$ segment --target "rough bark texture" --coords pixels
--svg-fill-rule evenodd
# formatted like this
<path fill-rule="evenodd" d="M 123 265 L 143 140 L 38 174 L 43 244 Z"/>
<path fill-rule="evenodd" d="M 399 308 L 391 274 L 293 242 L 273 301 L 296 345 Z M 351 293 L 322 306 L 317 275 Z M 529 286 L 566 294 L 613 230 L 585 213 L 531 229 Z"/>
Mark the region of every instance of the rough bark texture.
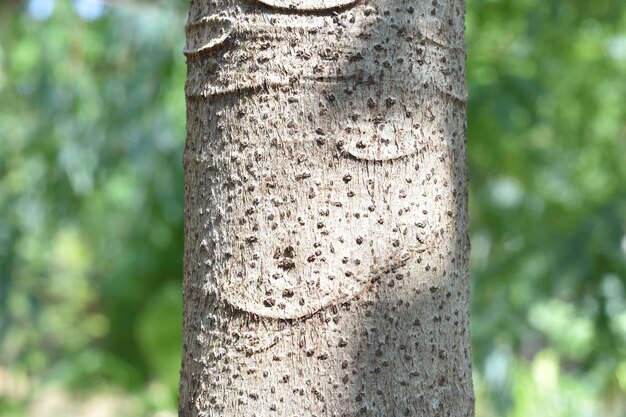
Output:
<path fill-rule="evenodd" d="M 474 416 L 468 326 L 468 256 L 465 143 L 465 97 L 464 0 L 196 0 L 192 1 L 187 30 L 188 79 L 186 86 L 188 121 L 184 160 L 186 176 L 186 213 L 183 363 L 181 373 L 180 416 L 354 416 Z"/>

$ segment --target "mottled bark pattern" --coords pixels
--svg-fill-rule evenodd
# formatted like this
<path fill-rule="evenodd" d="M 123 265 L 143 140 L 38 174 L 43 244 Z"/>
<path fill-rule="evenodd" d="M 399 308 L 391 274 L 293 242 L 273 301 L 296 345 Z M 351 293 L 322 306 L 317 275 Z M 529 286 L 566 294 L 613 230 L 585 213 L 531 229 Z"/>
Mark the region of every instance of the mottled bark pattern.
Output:
<path fill-rule="evenodd" d="M 468 257 L 465 144 L 464 2 L 460 0 L 192 0 L 187 30 L 188 77 L 186 87 L 188 119 L 185 155 L 186 203 L 184 348 L 180 396 L 180 416 L 473 416 L 473 404 L 468 327 Z"/>

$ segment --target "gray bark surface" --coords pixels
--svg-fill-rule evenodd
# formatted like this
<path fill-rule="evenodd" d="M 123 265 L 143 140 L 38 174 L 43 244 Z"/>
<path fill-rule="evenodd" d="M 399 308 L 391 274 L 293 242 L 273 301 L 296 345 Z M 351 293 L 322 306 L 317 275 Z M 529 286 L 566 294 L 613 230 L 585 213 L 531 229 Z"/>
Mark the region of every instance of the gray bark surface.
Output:
<path fill-rule="evenodd" d="M 468 256 L 467 181 L 465 151 L 465 88 L 464 0 L 367 0 L 192 0 L 187 29 L 187 137 L 184 159 L 186 181 L 183 363 L 181 373 L 180 416 L 474 416 L 468 314 Z"/>

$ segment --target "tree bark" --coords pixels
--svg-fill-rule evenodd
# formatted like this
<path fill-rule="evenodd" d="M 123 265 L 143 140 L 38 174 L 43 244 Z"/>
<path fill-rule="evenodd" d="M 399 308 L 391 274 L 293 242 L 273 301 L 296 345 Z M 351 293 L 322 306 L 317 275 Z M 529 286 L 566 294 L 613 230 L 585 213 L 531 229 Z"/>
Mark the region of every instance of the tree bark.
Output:
<path fill-rule="evenodd" d="M 198 0 L 192 1 L 187 28 L 187 137 L 184 158 L 186 181 L 184 307 L 184 338 L 180 393 L 180 416 L 474 416 L 468 314 L 468 258 L 467 179 L 465 153 L 465 61 L 463 0 Z"/>

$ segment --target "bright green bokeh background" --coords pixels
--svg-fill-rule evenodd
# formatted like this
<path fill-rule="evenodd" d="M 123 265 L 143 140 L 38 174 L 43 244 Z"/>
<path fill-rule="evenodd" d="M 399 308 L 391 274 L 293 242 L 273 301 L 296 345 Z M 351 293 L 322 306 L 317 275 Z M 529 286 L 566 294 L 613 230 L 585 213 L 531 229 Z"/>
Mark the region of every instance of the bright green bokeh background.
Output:
<path fill-rule="evenodd" d="M 107 1 L 103 8 L 92 0 L 0 0 L 0 416 L 175 416 L 180 345 L 183 209 L 182 150 L 185 132 L 183 32 L 187 1 Z M 469 0 L 467 21 L 469 98 L 468 125 L 472 235 L 472 325 L 478 417 L 623 417 L 626 413 L 626 5 L 620 0 Z"/>

